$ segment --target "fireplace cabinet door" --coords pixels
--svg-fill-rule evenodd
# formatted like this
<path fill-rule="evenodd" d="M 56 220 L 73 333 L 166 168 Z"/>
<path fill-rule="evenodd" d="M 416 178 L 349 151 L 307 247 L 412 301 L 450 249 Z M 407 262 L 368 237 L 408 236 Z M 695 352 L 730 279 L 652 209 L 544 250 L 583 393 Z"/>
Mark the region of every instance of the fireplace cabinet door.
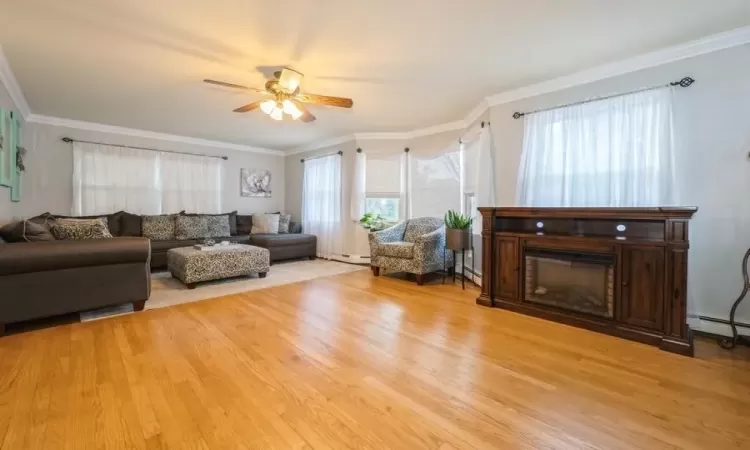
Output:
<path fill-rule="evenodd" d="M 515 237 L 496 236 L 495 241 L 495 258 L 496 263 L 495 282 L 495 296 L 499 297 L 506 300 L 517 300 L 519 296 L 519 238 Z"/>
<path fill-rule="evenodd" d="M 635 326 L 658 330 L 662 330 L 663 326 L 665 266 L 665 248 L 656 246 L 623 246 L 622 253 L 622 260 L 620 321 Z"/>

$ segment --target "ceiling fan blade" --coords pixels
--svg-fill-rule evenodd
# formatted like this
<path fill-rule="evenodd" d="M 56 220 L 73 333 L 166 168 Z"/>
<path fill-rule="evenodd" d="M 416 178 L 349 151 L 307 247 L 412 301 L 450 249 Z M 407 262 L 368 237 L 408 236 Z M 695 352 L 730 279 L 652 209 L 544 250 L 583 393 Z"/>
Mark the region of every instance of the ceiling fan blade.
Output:
<path fill-rule="evenodd" d="M 303 122 L 308 123 L 313 121 L 317 119 L 316 118 L 301 102 L 295 100 L 291 100 L 297 108 L 302 112 L 302 116 L 300 116 L 299 120 Z"/>
<path fill-rule="evenodd" d="M 292 93 L 296 91 L 299 87 L 304 76 L 303 74 L 295 70 L 287 68 L 283 68 L 280 72 L 278 79 L 279 86 L 286 90 L 287 92 Z"/>
<path fill-rule="evenodd" d="M 251 92 L 265 92 L 265 90 L 256 88 L 251 88 L 244 86 L 225 82 L 209 79 L 202 80 L 206 83 L 226 87 L 243 90 Z"/>
<path fill-rule="evenodd" d="M 256 101 L 235 109 L 234 112 L 241 113 L 247 112 L 251 111 L 260 107 L 261 101 Z"/>
<path fill-rule="evenodd" d="M 317 104 L 340 107 L 349 108 L 353 107 L 353 100 L 348 98 L 335 97 L 312 94 L 301 93 L 296 96 L 296 99 L 302 102 L 308 103 Z"/>

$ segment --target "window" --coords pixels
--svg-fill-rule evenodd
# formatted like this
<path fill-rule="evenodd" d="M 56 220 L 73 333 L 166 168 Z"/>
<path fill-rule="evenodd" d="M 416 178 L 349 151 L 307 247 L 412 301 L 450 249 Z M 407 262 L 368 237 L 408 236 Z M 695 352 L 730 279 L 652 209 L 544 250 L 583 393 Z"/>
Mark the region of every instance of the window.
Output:
<path fill-rule="evenodd" d="M 674 204 L 673 153 L 671 119 L 671 89 L 663 88 L 530 114 L 525 119 L 524 149 L 518 183 L 518 203 L 523 206 L 658 206 Z"/>
<path fill-rule="evenodd" d="M 365 212 L 381 215 L 386 221 L 397 222 L 403 218 L 402 203 L 404 188 L 402 164 L 405 157 L 400 153 L 394 153 L 383 155 L 375 154 L 366 154 L 365 185 Z"/>
<path fill-rule="evenodd" d="M 460 160 L 460 151 L 458 141 L 440 153 L 423 153 L 417 150 L 410 152 L 409 175 L 410 187 L 409 196 L 412 217 L 443 217 L 448 210 L 461 211 Z"/>

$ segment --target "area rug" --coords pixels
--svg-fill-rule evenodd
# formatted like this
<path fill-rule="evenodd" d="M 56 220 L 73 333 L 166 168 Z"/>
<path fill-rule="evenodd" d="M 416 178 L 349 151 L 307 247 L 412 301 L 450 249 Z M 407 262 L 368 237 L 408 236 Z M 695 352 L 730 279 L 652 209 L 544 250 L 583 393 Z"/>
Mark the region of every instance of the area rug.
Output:
<path fill-rule="evenodd" d="M 190 290 L 178 280 L 171 277 L 170 272 L 158 272 L 151 275 L 152 287 L 150 299 L 146 302 L 145 309 L 154 309 L 219 297 L 249 291 L 287 284 L 367 269 L 367 266 L 349 264 L 321 259 L 313 260 L 282 262 L 273 264 L 265 279 L 255 276 L 201 283 L 194 289 Z M 81 321 L 90 321 L 133 312 L 132 304 L 127 304 L 81 313 Z"/>

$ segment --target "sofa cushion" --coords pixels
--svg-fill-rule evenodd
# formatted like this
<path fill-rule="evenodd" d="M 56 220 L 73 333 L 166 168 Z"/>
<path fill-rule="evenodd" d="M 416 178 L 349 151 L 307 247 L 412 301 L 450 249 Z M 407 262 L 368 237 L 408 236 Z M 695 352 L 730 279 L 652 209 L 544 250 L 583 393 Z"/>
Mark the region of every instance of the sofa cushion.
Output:
<path fill-rule="evenodd" d="M 127 212 L 123 212 L 120 216 L 120 223 L 119 236 L 127 236 L 138 237 L 142 236 L 142 218 L 140 215 L 132 214 Z"/>
<path fill-rule="evenodd" d="M 191 246 L 197 244 L 199 240 L 152 240 L 151 243 L 151 247 L 153 252 L 163 252 L 168 250 L 172 248 L 185 247 Z"/>
<path fill-rule="evenodd" d="M 9 243 L 22 242 L 52 241 L 56 240 L 48 228 L 36 222 L 29 220 L 10 223 L 0 228 L 0 237 Z"/>
<path fill-rule="evenodd" d="M 174 234 L 174 239 L 177 240 L 198 239 L 205 238 L 210 236 L 209 231 L 207 217 L 200 215 L 177 215 L 174 224 L 175 229 Z"/>
<path fill-rule="evenodd" d="M 410 242 L 388 242 L 378 244 L 377 250 L 378 252 L 378 256 L 385 256 L 410 259 L 414 257 L 414 244 Z"/>
<path fill-rule="evenodd" d="M 279 228 L 279 224 L 280 214 L 253 214 L 253 225 L 251 234 L 278 234 Z"/>
<path fill-rule="evenodd" d="M 183 211 L 182 215 L 191 216 L 202 216 L 211 217 L 228 216 L 228 219 L 230 231 L 227 236 L 231 235 L 232 236 L 237 235 L 238 214 L 237 210 L 229 213 L 211 214 L 185 213 Z M 209 221 L 209 228 L 210 226 L 210 219 Z"/>
<path fill-rule="evenodd" d="M 152 240 L 175 240 L 175 219 L 178 215 L 172 214 L 169 215 L 146 215 L 142 216 L 142 230 L 143 236 Z"/>
<path fill-rule="evenodd" d="M 237 215 L 237 224 L 236 235 L 247 235 L 251 234 L 252 230 L 252 215 Z"/>
<path fill-rule="evenodd" d="M 78 240 L 101 239 L 105 239 L 113 237 L 109 231 L 106 222 L 106 218 L 84 219 L 74 219 L 56 218 L 51 224 L 50 229 L 55 238 L 59 240 Z"/>
<path fill-rule="evenodd" d="M 207 224 L 207 237 L 216 238 L 231 237 L 231 228 L 229 215 L 209 215 L 205 217 Z"/>
<path fill-rule="evenodd" d="M 113 214 L 103 215 L 77 216 L 57 215 L 51 215 L 46 213 L 50 218 L 59 219 L 96 219 L 100 218 L 104 219 L 108 229 L 112 236 L 120 236 L 121 230 L 121 218 L 125 211 L 119 211 Z"/>
<path fill-rule="evenodd" d="M 315 236 L 303 234 L 252 234 L 249 239 L 250 245 L 260 246 L 265 248 L 308 244 L 315 241 Z"/>

